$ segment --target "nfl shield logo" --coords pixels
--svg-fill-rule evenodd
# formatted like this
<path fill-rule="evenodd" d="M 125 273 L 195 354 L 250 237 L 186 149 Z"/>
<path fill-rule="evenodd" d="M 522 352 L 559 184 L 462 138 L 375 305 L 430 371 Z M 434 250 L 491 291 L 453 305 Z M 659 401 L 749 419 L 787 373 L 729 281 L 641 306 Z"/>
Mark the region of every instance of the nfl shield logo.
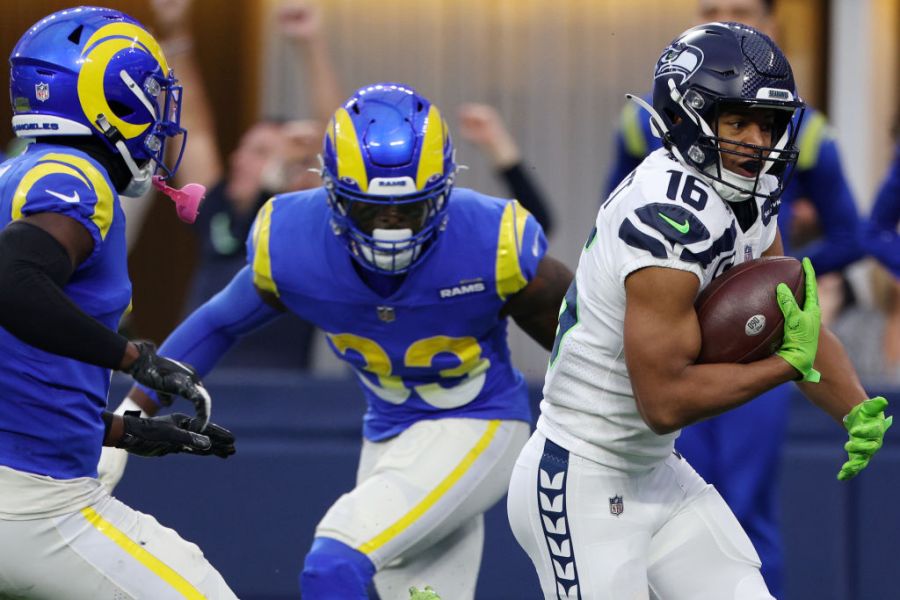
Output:
<path fill-rule="evenodd" d="M 379 306 L 375 309 L 377 310 L 378 317 L 382 322 L 389 323 L 395 321 L 395 312 L 393 308 L 388 306 Z"/>
<path fill-rule="evenodd" d="M 624 504 L 622 496 L 615 496 L 609 499 L 609 509 L 611 514 L 615 516 L 621 515 L 624 511 Z"/>
<path fill-rule="evenodd" d="M 744 250 L 744 256 L 743 261 L 746 262 L 753 260 L 753 256 L 752 247 L 749 245 L 745 245 Z"/>
<path fill-rule="evenodd" d="M 48 100 L 50 95 L 49 90 L 49 84 L 44 82 L 39 83 L 35 84 L 35 95 L 37 100 L 44 102 Z"/>

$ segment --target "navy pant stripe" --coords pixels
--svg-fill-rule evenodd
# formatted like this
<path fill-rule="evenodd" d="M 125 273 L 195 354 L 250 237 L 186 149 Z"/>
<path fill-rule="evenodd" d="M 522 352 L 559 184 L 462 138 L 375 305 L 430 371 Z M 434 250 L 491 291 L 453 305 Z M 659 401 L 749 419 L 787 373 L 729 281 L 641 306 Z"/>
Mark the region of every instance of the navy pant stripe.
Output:
<path fill-rule="evenodd" d="M 569 523 L 566 511 L 566 489 L 569 459 L 569 452 L 548 439 L 545 444 L 538 471 L 537 485 L 538 505 L 542 526 L 556 582 L 557 596 L 558 600 L 581 599 L 577 570 Z"/>

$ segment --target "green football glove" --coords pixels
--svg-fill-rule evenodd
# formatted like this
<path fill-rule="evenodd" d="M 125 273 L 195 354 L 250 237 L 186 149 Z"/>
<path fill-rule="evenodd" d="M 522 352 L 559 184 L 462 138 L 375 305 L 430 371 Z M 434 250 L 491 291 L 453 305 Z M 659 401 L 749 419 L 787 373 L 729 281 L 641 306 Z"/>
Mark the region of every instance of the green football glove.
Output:
<path fill-rule="evenodd" d="M 780 308 L 785 317 L 783 342 L 776 354 L 785 360 L 801 374 L 803 381 L 817 383 L 820 379 L 820 373 L 813 368 L 816 355 L 820 328 L 821 313 L 818 302 L 816 278 L 812 265 L 808 258 L 804 258 L 802 262 L 805 278 L 805 296 L 803 310 L 799 307 L 793 294 L 786 284 L 780 282 L 776 289 L 777 300 Z"/>
<path fill-rule="evenodd" d="M 441 600 L 439 595 L 435 593 L 431 586 L 426 586 L 421 592 L 415 587 L 409 588 L 410 600 Z"/>
<path fill-rule="evenodd" d="M 840 480 L 846 480 L 854 477 L 867 466 L 871 458 L 882 446 L 884 434 L 892 423 L 892 416 L 885 418 L 884 411 L 888 404 L 887 400 L 882 397 L 875 397 L 864 401 L 853 408 L 843 419 L 845 427 L 849 433 L 849 440 L 844 447 L 849 456 L 849 460 L 844 463 L 837 477 Z"/>

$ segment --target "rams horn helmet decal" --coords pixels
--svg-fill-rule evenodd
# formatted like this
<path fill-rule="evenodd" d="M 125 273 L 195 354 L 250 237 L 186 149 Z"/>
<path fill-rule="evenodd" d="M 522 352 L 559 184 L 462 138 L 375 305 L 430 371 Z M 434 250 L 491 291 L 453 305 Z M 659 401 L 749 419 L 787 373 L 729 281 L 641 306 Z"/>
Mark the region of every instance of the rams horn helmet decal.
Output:
<path fill-rule="evenodd" d="M 180 154 L 172 168 L 163 163 L 166 139 L 186 133 L 180 126 L 180 100 L 181 92 L 156 39 L 138 22 L 117 10 L 93 7 L 80 7 L 57 12 L 39 21 L 20 38 L 10 57 L 11 72 L 10 94 L 14 108 L 13 127 L 19 137 L 38 137 L 51 135 L 92 136 L 102 141 L 112 152 L 120 154 L 137 182 L 146 188 L 158 166 L 170 177 L 177 170 Z"/>

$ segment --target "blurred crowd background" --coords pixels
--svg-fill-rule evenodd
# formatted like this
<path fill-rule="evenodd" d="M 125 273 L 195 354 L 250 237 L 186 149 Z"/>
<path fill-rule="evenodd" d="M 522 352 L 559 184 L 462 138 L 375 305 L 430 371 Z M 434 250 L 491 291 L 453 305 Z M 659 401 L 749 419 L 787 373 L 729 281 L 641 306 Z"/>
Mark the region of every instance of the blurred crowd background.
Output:
<path fill-rule="evenodd" d="M 194 228 L 179 224 L 169 207 L 155 198 L 124 201 L 128 212 L 131 273 L 134 284 L 134 312 L 126 325 L 131 335 L 161 341 L 182 316 L 224 285 L 243 260 L 243 237 L 257 207 L 269 193 L 318 185 L 315 169 L 323 124 L 343 98 L 362 84 L 391 79 L 413 85 L 448 114 L 461 165 L 467 165 L 457 184 L 502 196 L 518 195 L 550 231 L 551 253 L 573 267 L 608 182 L 626 92 L 647 93 L 652 67 L 664 43 L 702 18 L 699 0 L 427 0 L 123 0 L 110 3 L 145 23 L 159 37 L 185 89 L 185 118 L 190 140 L 181 179 L 204 183 L 214 190 Z M 775 35 L 792 62 L 803 98 L 827 115 L 859 215 L 866 218 L 895 150 L 896 123 L 900 116 L 900 8 L 899 0 L 778 0 L 773 7 Z M 232 352 L 227 365 L 297 369 L 330 375 L 343 373 L 318 335 L 295 323 L 293 331 L 271 330 Z M 835 321 L 846 303 L 897 315 L 897 280 L 863 260 L 825 281 L 822 289 L 833 299 Z M 7 54 L 29 22 L 72 3 L 53 0 L 6 0 L 0 25 L 0 51 Z M 823 234 L 814 204 L 800 200 L 795 206 L 792 230 L 784 232 L 797 252 Z M 545 353 L 512 328 L 514 360 L 533 382 L 544 377 Z M 900 377 L 900 350 L 894 349 L 894 376 Z M 6 144 L 7 154 L 18 151 L 13 142 Z M 766 2 L 736 2 L 751 8 Z"/>
<path fill-rule="evenodd" d="M 244 263 L 244 239 L 259 206 L 273 193 L 316 186 L 323 127 L 337 106 L 359 86 L 384 80 L 410 84 L 440 107 L 450 126 L 462 170 L 456 185 L 522 201 L 549 233 L 550 253 L 573 268 L 602 201 L 621 168 L 648 146 L 640 127 L 647 117 L 625 107 L 624 93 L 648 94 L 659 51 L 685 28 L 720 16 L 703 11 L 713 4 L 730 7 L 738 20 L 764 19 L 790 60 L 803 98 L 819 112 L 808 112 L 799 163 L 803 168 L 791 197 L 785 238 L 794 255 L 814 254 L 825 322 L 841 337 L 868 388 L 900 400 L 900 179 L 900 0 L 355 0 L 121 0 L 106 3 L 137 18 L 155 33 L 184 88 L 183 119 L 190 140 L 175 186 L 198 181 L 210 189 L 196 224 L 181 224 L 165 197 L 125 198 L 134 311 L 122 325 L 129 335 L 161 342 L 187 313 L 218 291 Z M 296 319 L 282 319 L 235 346 L 211 381 L 219 421 L 234 428 L 241 452 L 224 467 L 190 462 L 136 461 L 116 493 L 202 545 L 243 598 L 293 598 L 297 566 L 319 515 L 350 485 L 356 462 L 362 404 L 349 373 L 334 359 L 321 334 Z M 900 517 L 882 503 L 895 497 L 900 454 L 889 441 L 878 457 L 878 473 L 850 486 L 833 481 L 843 439 L 840 429 L 805 403 L 792 400 L 784 453 L 773 444 L 774 459 L 784 468 L 782 485 L 773 474 L 751 490 L 748 504 L 758 509 L 775 489 L 783 512 L 788 597 L 845 600 L 889 597 L 884 573 L 894 566 Z M 502 503 L 490 513 L 479 598 L 526 598 L 536 589 L 530 565 L 511 539 Z M 74 5 L 64 0 L 2 0 L 0 52 L 7 56 L 25 28 L 50 12 Z M 529 379 L 533 404 L 538 400 L 548 355 L 509 323 L 514 362 Z M 197 486 L 197 497 L 176 507 L 166 491 L 177 483 Z M 0 149 L 9 156 L 23 149 L 6 130 Z M 304 402 L 301 410 L 286 410 L 286 403 L 310 398 L 330 402 Z M 126 383 L 113 381 L 112 403 L 123 395 Z M 236 516 L 226 529 L 218 526 L 223 511 Z M 10 106 L 2 102 L 0 116 L 10 122 Z"/>

